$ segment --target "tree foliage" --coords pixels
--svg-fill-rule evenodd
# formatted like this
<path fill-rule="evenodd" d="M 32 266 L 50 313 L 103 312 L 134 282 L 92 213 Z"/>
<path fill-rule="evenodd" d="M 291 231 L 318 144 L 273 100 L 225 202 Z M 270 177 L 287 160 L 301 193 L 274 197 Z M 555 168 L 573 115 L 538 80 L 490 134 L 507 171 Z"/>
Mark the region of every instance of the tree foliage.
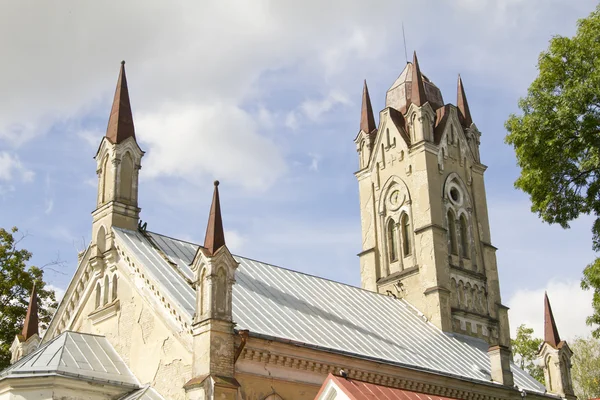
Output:
<path fill-rule="evenodd" d="M 538 366 L 534 363 L 539 348 L 542 342 L 542 339 L 536 338 L 533 337 L 533 328 L 528 328 L 523 324 L 517 328 L 517 334 L 515 339 L 511 339 L 511 344 L 514 357 L 516 362 L 520 368 L 528 372 L 533 377 L 541 383 L 544 384 L 544 376 L 542 368 Z"/>
<path fill-rule="evenodd" d="M 527 96 L 518 102 L 523 115 L 511 115 L 505 124 L 508 131 L 506 142 L 514 147 L 521 173 L 514 186 L 529 194 L 532 204 L 532 211 L 536 213 L 546 222 L 568 228 L 571 221 L 584 213 L 596 217 L 592 227 L 594 251 L 600 251 L 600 6 L 586 18 L 578 21 L 577 34 L 572 38 L 557 36 L 552 39 L 548 49 L 540 54 L 538 64 L 539 74 L 528 89 Z M 581 287 L 594 290 L 593 302 L 594 314 L 587 319 L 588 324 L 600 324 L 600 258 L 585 268 Z M 600 337 L 600 327 L 594 331 L 594 337 Z"/>
<path fill-rule="evenodd" d="M 574 354 L 572 360 L 573 367 L 571 371 L 575 393 L 579 399 L 590 399 L 600 397 L 600 340 L 593 338 L 579 338 L 569 345 Z"/>
<path fill-rule="evenodd" d="M 46 289 L 46 285 L 43 279 L 43 269 L 33 266 L 26 266 L 32 255 L 28 250 L 17 248 L 23 236 L 14 239 L 19 230 L 14 226 L 10 231 L 0 228 L 0 370 L 9 365 L 10 359 L 10 347 L 17 333 L 21 332 L 32 289 L 35 282 L 38 297 L 39 317 L 41 328 L 45 329 L 51 318 L 51 314 L 56 307 L 54 290 Z"/>

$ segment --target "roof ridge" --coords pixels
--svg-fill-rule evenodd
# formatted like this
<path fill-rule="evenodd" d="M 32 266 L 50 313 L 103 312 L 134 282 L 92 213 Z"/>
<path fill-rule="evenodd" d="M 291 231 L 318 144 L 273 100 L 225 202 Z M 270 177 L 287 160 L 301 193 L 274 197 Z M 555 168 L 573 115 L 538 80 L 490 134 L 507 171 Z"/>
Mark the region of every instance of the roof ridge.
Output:
<path fill-rule="evenodd" d="M 260 263 L 272 267 L 307 276 L 331 282 L 337 284 L 345 286 L 362 291 L 376 295 L 380 295 L 389 298 L 394 298 L 387 295 L 366 289 L 353 285 L 347 283 L 341 282 L 328 278 L 289 268 L 277 265 L 271 263 L 248 257 L 237 254 L 232 254 L 233 257 L 243 259 L 249 261 Z M 178 239 L 174 237 L 157 233 L 158 232 L 147 231 L 147 233 L 153 234 L 189 244 L 200 247 L 204 246 L 185 240 Z M 129 230 L 121 228 L 117 228 L 117 229 L 129 231 Z M 401 299 L 400 297 L 395 299 Z"/>

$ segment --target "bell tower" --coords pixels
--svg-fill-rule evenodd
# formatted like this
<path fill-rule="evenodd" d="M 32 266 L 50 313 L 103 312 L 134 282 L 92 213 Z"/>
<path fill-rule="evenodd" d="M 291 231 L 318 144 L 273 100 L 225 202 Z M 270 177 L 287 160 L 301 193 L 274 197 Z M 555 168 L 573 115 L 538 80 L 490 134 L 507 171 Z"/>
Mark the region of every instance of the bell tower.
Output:
<path fill-rule="evenodd" d="M 122 61 L 111 112 L 106 133 L 102 140 L 95 158 L 97 165 L 98 184 L 97 207 L 92 214 L 93 218 L 92 245 L 95 257 L 101 257 L 104 253 L 112 248 L 112 226 L 136 231 L 138 225 L 140 208 L 138 206 L 138 176 L 141 165 L 141 159 L 144 153 L 137 144 L 125 71 L 125 62 Z"/>
<path fill-rule="evenodd" d="M 508 347 L 510 343 L 507 310 L 501 303 L 495 249 L 491 242 L 483 174 L 486 169 L 479 157 L 480 132 L 472 121 L 462 81 L 459 75 L 456 105 L 444 103 L 441 91 L 422 73 L 415 53 L 412 63 L 408 63 L 386 94 L 386 105 L 379 115 L 379 126 L 375 125 L 369 94 L 365 82 L 360 130 L 355 140 L 359 157 L 359 169 L 356 173 L 359 185 L 362 233 L 362 250 L 359 254 L 362 288 L 404 298 L 422 312 L 426 318 L 443 330 L 482 338 L 490 344 Z"/>

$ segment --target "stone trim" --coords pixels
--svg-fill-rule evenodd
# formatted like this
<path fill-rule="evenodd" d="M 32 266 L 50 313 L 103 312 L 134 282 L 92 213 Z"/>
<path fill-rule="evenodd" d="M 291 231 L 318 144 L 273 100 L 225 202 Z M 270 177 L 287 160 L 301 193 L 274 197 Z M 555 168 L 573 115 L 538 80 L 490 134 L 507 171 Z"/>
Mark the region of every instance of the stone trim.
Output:
<path fill-rule="evenodd" d="M 378 285 L 382 285 L 395 280 L 398 279 L 404 278 L 410 275 L 416 274 L 419 272 L 419 268 L 417 264 L 415 266 L 408 268 L 398 272 L 396 272 L 386 277 L 382 278 L 381 278 L 376 282 Z"/>
<path fill-rule="evenodd" d="M 450 265 L 451 270 L 459 275 L 462 274 L 468 276 L 472 278 L 478 279 L 482 281 L 487 284 L 487 278 L 485 274 L 464 268 L 451 264 Z"/>
<path fill-rule="evenodd" d="M 494 250 L 498 250 L 499 249 L 490 243 L 486 242 L 482 240 L 480 240 L 480 243 L 484 246 L 491 248 Z"/>
<path fill-rule="evenodd" d="M 423 294 L 427 295 L 434 292 L 440 291 L 448 293 L 450 293 L 450 290 L 441 286 L 432 286 L 434 287 L 430 287 L 424 290 Z"/>
<path fill-rule="evenodd" d="M 428 224 L 414 229 L 414 231 L 415 234 L 419 234 L 424 231 L 430 229 L 437 229 L 443 232 L 446 232 L 447 230 L 446 228 L 440 225 L 436 224 Z"/>
<path fill-rule="evenodd" d="M 372 248 L 364 250 L 357 254 L 357 256 L 361 256 L 375 251 L 376 249 L 377 248 L 373 247 Z"/>
<path fill-rule="evenodd" d="M 118 298 L 110 303 L 104 306 L 99 309 L 95 310 L 87 316 L 94 325 L 110 318 L 116 315 L 120 309 L 120 303 Z"/>

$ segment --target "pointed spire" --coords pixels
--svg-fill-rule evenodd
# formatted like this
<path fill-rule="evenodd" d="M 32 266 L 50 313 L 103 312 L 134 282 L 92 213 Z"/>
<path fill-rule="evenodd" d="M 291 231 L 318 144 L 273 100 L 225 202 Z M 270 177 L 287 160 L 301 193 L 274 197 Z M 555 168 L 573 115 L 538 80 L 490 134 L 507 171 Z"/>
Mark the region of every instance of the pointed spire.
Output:
<path fill-rule="evenodd" d="M 463 82 L 459 73 L 458 79 L 457 96 L 457 106 L 460 112 L 460 114 L 463 123 L 466 127 L 470 127 L 472 123 L 472 120 L 467 100 L 464 89 Z"/>
<path fill-rule="evenodd" d="M 365 79 L 364 84 L 362 102 L 361 118 L 360 125 L 360 129 L 368 134 L 376 130 L 376 127 L 370 98 L 366 81 Z"/>
<path fill-rule="evenodd" d="M 561 341 L 558 332 L 555 322 L 547 293 L 545 293 L 544 306 L 545 306 L 544 319 L 544 341 L 556 348 Z"/>
<path fill-rule="evenodd" d="M 110 116 L 107 129 L 106 136 L 112 143 L 119 143 L 130 137 L 135 137 L 135 133 L 127 83 L 125 71 L 125 61 L 122 61 L 118 80 Z"/>
<path fill-rule="evenodd" d="M 421 106 L 428 101 L 425 92 L 424 86 L 423 79 L 419 66 L 417 58 L 416 52 L 415 50 L 413 57 L 412 79 L 411 98 L 411 102 L 417 106 Z"/>
<path fill-rule="evenodd" d="M 214 183 L 214 193 L 211 207 L 208 222 L 205 238 L 204 247 L 211 256 L 220 248 L 225 245 L 225 241 L 221 215 L 219 195 L 218 188 L 219 182 L 217 179 Z"/>
<path fill-rule="evenodd" d="M 22 335 L 25 341 L 35 334 L 39 334 L 38 327 L 38 311 L 37 296 L 36 287 L 34 283 L 32 291 L 24 324 L 21 335 Z"/>

